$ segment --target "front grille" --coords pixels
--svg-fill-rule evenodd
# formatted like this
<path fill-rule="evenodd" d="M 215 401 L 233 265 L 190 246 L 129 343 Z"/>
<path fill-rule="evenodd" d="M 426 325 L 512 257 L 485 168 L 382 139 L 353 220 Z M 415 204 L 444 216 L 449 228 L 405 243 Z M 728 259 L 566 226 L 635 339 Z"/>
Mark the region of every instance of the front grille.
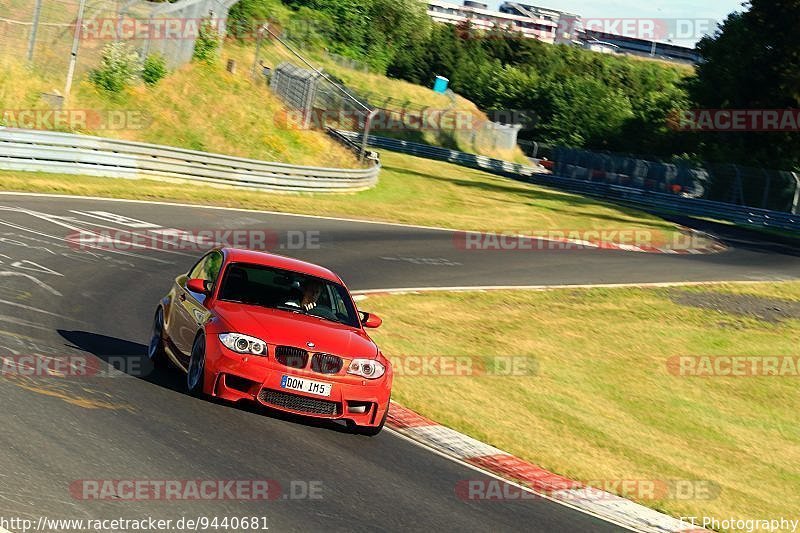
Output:
<path fill-rule="evenodd" d="M 323 353 L 316 353 L 312 356 L 311 363 L 311 368 L 313 371 L 325 374 L 337 374 L 342 369 L 343 363 L 342 358 L 334 355 Z"/>
<path fill-rule="evenodd" d="M 275 350 L 275 359 L 280 363 L 291 368 L 301 369 L 306 367 L 308 360 L 308 352 L 299 348 L 288 346 L 277 346 Z"/>
<path fill-rule="evenodd" d="M 331 401 L 312 398 L 288 393 L 269 389 L 262 389 L 258 396 L 261 401 L 267 404 L 299 412 L 313 414 L 335 416 L 338 412 L 338 403 Z"/>

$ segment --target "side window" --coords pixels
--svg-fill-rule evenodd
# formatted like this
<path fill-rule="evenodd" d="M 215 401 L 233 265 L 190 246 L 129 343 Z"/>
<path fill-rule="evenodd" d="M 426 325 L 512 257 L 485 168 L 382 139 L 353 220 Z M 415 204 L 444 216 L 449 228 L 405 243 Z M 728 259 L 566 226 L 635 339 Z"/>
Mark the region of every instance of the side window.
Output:
<path fill-rule="evenodd" d="M 203 275 L 203 279 L 209 280 L 212 284 L 216 281 L 223 263 L 223 256 L 221 252 L 216 251 L 209 254 L 204 262 Z"/>
<path fill-rule="evenodd" d="M 189 274 L 189 278 L 195 279 L 196 278 L 206 280 L 213 284 L 218 276 L 222 265 L 223 259 L 222 253 L 218 251 L 214 251 L 202 258 L 192 269 Z"/>
<path fill-rule="evenodd" d="M 188 275 L 188 279 L 202 278 L 202 271 L 204 267 L 205 263 L 209 256 L 204 256 L 193 266 Z"/>

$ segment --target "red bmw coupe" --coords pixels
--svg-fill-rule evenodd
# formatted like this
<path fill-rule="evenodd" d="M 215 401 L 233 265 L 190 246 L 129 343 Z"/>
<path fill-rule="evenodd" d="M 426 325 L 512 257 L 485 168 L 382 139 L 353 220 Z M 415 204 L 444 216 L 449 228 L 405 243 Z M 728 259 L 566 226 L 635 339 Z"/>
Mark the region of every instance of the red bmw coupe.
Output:
<path fill-rule="evenodd" d="M 364 329 L 379 327 L 382 321 L 377 315 L 359 312 L 342 280 L 330 270 L 303 261 L 261 252 L 225 248 L 212 250 L 200 259 L 189 272 L 176 278 L 169 293 L 161 300 L 156 310 L 148 355 L 156 364 L 168 358 L 187 374 L 187 390 L 194 395 L 208 395 L 230 401 L 252 400 L 274 409 L 312 417 L 344 420 L 354 432 L 375 436 L 383 428 L 388 412 L 393 375 L 391 365 Z"/>

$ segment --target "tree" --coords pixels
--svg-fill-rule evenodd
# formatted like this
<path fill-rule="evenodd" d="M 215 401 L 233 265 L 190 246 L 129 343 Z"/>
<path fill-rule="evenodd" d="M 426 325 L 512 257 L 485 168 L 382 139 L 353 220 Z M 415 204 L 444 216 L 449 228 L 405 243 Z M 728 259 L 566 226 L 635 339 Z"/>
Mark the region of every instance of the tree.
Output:
<path fill-rule="evenodd" d="M 800 0 L 751 0 L 748 11 L 731 14 L 715 34 L 700 41 L 698 48 L 703 60 L 697 70 L 697 75 L 688 86 L 693 99 L 701 108 L 762 109 L 800 108 Z M 763 133 L 745 132 L 704 134 L 707 153 L 714 158 L 798 167 L 800 163 L 800 132 Z"/>

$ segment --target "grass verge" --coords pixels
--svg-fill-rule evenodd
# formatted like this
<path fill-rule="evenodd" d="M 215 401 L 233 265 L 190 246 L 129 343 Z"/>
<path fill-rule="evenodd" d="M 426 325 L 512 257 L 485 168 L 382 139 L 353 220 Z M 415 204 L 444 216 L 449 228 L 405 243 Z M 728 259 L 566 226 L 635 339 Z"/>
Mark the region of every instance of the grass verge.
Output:
<path fill-rule="evenodd" d="M 177 202 L 291 212 L 492 232 L 527 232 L 553 230 L 646 230 L 669 236 L 675 229 L 675 225 L 650 215 L 575 195 L 517 182 L 458 166 L 385 151 L 382 155 L 383 168 L 378 186 L 366 191 L 346 194 L 277 194 L 228 188 L 223 189 L 207 186 L 162 182 L 146 179 L 136 180 L 0 171 L 0 190 L 38 192 Z"/>
<path fill-rule="evenodd" d="M 249 78 L 249 68 L 241 68 L 234 74 L 226 72 L 222 63 L 212 65 L 189 64 L 173 72 L 154 87 L 135 85 L 116 95 L 105 93 L 84 79 L 75 87 L 69 105 L 70 109 L 84 111 L 98 120 L 78 120 L 70 127 L 42 123 L 40 129 L 56 129 L 105 137 L 152 143 L 270 161 L 288 162 L 295 164 L 353 168 L 359 166 L 354 155 L 322 131 L 284 127 L 285 115 L 283 104 L 264 84 L 253 83 Z M 46 110 L 50 105 L 38 95 L 53 89 L 50 80 L 19 64 L 7 61 L 0 65 L 0 110 Z M 9 113 L 10 120 L 0 111 L 0 125 L 17 126 L 15 113 Z"/>
<path fill-rule="evenodd" d="M 361 306 L 384 317 L 384 326 L 374 334 L 384 353 L 398 361 L 402 355 L 521 356 L 536 370 L 535 375 L 518 377 L 458 377 L 406 375 L 395 380 L 394 398 L 404 405 L 453 428 L 576 480 L 702 480 L 720 488 L 718 494 L 646 499 L 627 494 L 647 506 L 679 516 L 701 516 L 751 518 L 794 517 L 800 506 L 798 463 L 800 459 L 799 401 L 796 377 L 723 377 L 703 378 L 679 376 L 668 370 L 668 362 L 673 356 L 766 355 L 799 356 L 800 282 L 783 283 L 666 289 L 605 289 L 411 294 L 369 297 Z"/>
<path fill-rule="evenodd" d="M 344 85 L 361 97 L 366 97 L 372 105 L 392 112 L 379 115 L 375 120 L 373 134 L 440 146 L 524 164 L 531 164 L 517 146 L 507 149 L 496 147 L 492 130 L 483 124 L 489 119 L 473 102 L 457 95 L 450 98 L 429 88 L 379 74 L 348 68 L 337 64 L 320 49 L 304 49 L 301 53 L 315 65 L 342 81 Z M 268 65 L 274 67 L 285 61 L 304 67 L 302 63 L 284 47 L 271 41 L 266 41 L 261 48 L 259 56 Z M 256 56 L 253 44 L 227 41 L 222 53 L 223 59 L 234 59 L 241 67 L 249 68 Z M 417 122 L 424 120 L 427 126 L 421 128 Z"/>

